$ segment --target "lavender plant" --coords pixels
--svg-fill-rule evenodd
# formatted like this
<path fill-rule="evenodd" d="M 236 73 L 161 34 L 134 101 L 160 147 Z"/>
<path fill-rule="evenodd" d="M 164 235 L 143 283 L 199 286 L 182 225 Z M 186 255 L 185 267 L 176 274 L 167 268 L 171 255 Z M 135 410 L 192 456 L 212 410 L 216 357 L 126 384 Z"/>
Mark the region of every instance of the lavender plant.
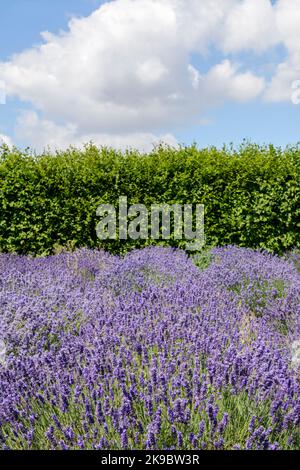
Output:
<path fill-rule="evenodd" d="M 248 249 L 230 247 L 213 250 L 205 269 L 199 269 L 184 252 L 161 247 L 132 251 L 123 259 L 103 252 L 84 249 L 45 258 L 33 258 L 4 254 L 0 255 L 0 338 L 5 357 L 0 363 L 0 445 L 2 449 L 300 449 L 300 392 L 298 350 L 296 346 L 300 338 L 300 275 L 292 261 Z"/>

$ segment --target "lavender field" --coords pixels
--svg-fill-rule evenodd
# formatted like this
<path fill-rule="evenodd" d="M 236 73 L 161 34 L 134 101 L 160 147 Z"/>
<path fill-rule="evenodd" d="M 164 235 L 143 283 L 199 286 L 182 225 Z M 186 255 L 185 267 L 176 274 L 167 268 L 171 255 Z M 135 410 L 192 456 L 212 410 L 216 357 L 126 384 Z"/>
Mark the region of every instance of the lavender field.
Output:
<path fill-rule="evenodd" d="M 84 249 L 43 258 L 34 258 L 0 254 L 1 286 L 0 313 L 0 337 L 6 350 L 0 361 L 0 448 L 8 449 L 300 449 L 300 286 L 299 257 L 296 253 L 287 259 L 248 249 L 232 247 L 212 249 L 212 254 L 191 259 L 182 251 L 157 247 L 134 251 L 121 258 L 103 252 Z"/>

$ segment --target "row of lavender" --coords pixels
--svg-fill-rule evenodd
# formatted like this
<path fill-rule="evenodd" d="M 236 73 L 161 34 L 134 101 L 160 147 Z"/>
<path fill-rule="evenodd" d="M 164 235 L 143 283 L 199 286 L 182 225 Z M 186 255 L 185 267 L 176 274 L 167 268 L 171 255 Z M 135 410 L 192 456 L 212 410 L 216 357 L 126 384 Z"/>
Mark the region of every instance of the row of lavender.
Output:
<path fill-rule="evenodd" d="M 0 364 L 0 448 L 11 449 L 254 449 L 300 448 L 300 301 L 300 275 L 297 269 L 298 258 L 287 260 L 251 250 L 233 247 L 214 249 L 210 265 L 202 271 L 184 252 L 160 247 L 131 252 L 123 259 L 102 252 L 85 250 L 43 258 L 32 258 L 1 254 L 0 262 L 0 336 L 7 351 Z"/>

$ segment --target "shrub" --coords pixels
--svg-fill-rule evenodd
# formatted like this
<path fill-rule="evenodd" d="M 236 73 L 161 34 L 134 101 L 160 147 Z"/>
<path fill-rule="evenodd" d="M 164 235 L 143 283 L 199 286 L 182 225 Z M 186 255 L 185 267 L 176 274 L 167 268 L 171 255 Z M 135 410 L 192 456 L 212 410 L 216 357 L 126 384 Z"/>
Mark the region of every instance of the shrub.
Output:
<path fill-rule="evenodd" d="M 138 248 L 154 241 L 120 241 L 116 240 L 98 241 L 95 229 L 97 222 L 96 209 L 100 203 L 118 204 L 119 196 L 128 196 L 128 204 L 142 203 L 149 207 L 154 203 L 205 204 L 205 230 L 207 244 L 221 246 L 230 244 L 265 249 L 277 253 L 300 246 L 300 160 L 298 147 L 289 147 L 284 150 L 270 146 L 261 147 L 254 144 L 245 143 L 237 150 L 225 147 L 220 150 L 213 147 L 199 150 L 194 146 L 175 149 L 161 145 L 156 147 L 147 155 L 133 150 L 120 152 L 105 148 L 99 149 L 90 143 L 81 151 L 72 148 L 52 155 L 46 152 L 40 155 L 9 149 L 3 145 L 0 152 L 0 251 L 44 255 L 52 253 L 54 246 L 95 247 L 105 248 L 113 253 L 125 252 L 134 247 Z M 182 242 L 171 239 L 167 244 L 182 247 Z"/>

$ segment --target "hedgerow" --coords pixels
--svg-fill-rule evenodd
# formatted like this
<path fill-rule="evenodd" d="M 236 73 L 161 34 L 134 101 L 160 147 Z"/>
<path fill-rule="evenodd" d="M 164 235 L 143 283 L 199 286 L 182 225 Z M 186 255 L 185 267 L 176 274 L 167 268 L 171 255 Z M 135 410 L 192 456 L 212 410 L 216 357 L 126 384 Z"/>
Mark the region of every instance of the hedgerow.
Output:
<path fill-rule="evenodd" d="M 128 196 L 128 204 L 141 203 L 149 207 L 154 203 L 205 204 L 205 227 L 206 243 L 211 246 L 235 245 L 266 249 L 278 254 L 300 245 L 300 154 L 298 145 L 284 149 L 245 143 L 237 149 L 225 147 L 221 150 L 213 147 L 199 150 L 195 145 L 176 149 L 161 145 L 156 147 L 146 155 L 134 150 L 120 152 L 106 148 L 98 148 L 91 144 L 80 151 L 73 148 L 53 154 L 46 152 L 38 156 L 28 150 L 24 152 L 2 146 L 0 152 L 0 251 L 24 254 L 49 255 L 58 246 L 104 248 L 113 253 L 120 253 L 155 242 L 151 240 L 113 240 L 99 241 L 95 230 L 98 220 L 96 210 L 99 204 L 106 203 L 117 205 L 120 196 Z M 172 239 L 167 244 L 182 247 L 184 242 Z"/>

